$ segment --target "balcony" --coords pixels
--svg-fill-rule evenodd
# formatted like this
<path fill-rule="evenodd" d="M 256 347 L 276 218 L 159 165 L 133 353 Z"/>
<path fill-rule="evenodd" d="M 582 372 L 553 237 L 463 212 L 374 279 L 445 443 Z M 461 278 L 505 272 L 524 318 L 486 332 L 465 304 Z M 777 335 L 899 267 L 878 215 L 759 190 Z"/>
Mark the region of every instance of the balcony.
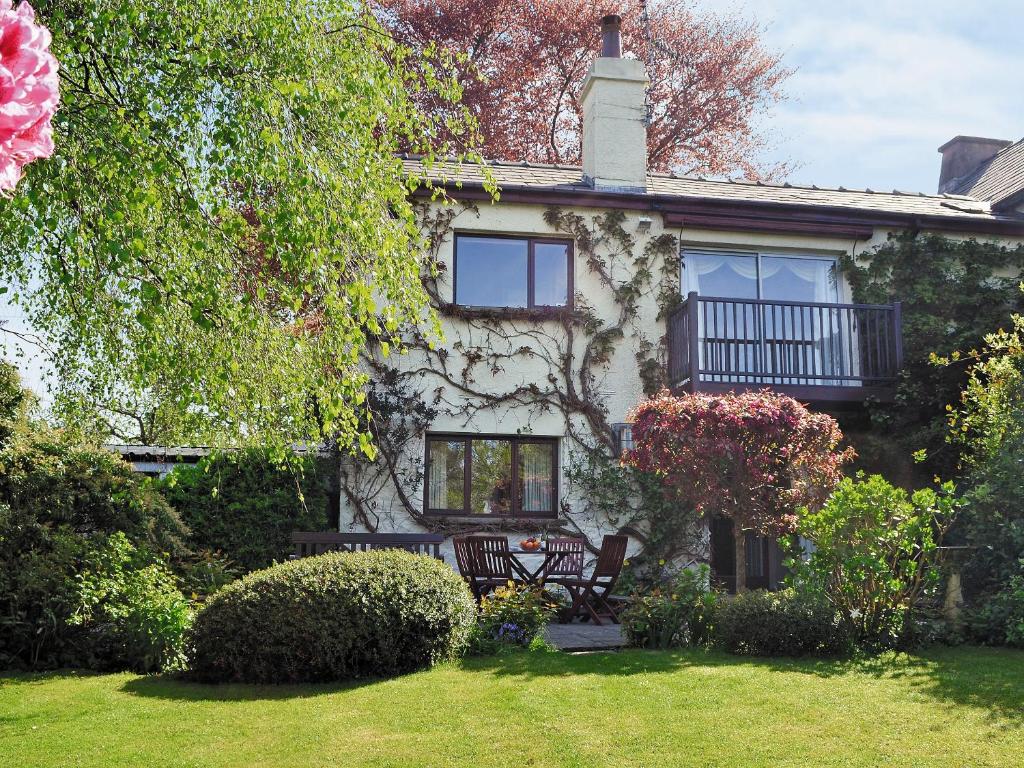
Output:
<path fill-rule="evenodd" d="M 668 318 L 668 372 L 670 386 L 677 391 L 725 392 L 769 388 L 807 402 L 859 402 L 869 398 L 891 401 L 902 360 L 900 305 L 840 304 L 704 297 L 692 292 Z"/>

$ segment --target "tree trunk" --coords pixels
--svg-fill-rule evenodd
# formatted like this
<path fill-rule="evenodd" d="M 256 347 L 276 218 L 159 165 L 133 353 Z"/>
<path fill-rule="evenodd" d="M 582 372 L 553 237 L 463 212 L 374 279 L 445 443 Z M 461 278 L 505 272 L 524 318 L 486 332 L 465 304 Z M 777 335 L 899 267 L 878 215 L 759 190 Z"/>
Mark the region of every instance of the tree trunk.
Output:
<path fill-rule="evenodd" d="M 736 586 L 736 593 L 739 594 L 747 591 L 746 554 L 746 537 L 745 532 L 736 521 L 733 521 L 733 530 L 735 546 L 735 564 Z"/>

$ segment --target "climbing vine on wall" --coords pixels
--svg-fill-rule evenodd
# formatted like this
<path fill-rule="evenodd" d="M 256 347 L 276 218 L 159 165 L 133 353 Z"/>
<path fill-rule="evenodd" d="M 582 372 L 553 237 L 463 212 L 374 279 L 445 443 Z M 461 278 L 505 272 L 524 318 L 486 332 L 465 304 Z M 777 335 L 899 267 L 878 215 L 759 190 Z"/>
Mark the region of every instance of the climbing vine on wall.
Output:
<path fill-rule="evenodd" d="M 543 212 L 547 226 L 574 240 L 577 270 L 585 270 L 604 295 L 577 292 L 570 308 L 495 310 L 462 307 L 449 302 L 442 289 L 449 279 L 439 253 L 459 220 L 479 215 L 472 204 L 453 203 L 445 206 L 423 205 L 419 213 L 424 245 L 423 284 L 438 314 L 451 329 L 443 342 L 418 328 L 406 328 L 401 358 L 372 346 L 363 358 L 374 384 L 368 396 L 370 425 L 379 453 L 374 461 L 353 458 L 342 463 L 342 494 L 353 514 L 351 522 L 371 529 L 410 520 L 428 529 L 448 533 L 485 530 L 495 522 L 431 517 L 422 512 L 423 436 L 439 413 L 458 420 L 469 429 L 478 415 L 500 416 L 514 410 L 525 432 L 536 416 L 555 414 L 562 419 L 567 455 L 566 478 L 572 492 L 548 530 L 587 538 L 593 549 L 600 545 L 598 532 L 626 532 L 644 543 L 650 557 L 661 559 L 684 556 L 696 544 L 692 513 L 664 503 L 657 487 L 635 470 L 621 467 L 614 456 L 616 437 L 610 423 L 602 383 L 621 350 L 631 352 L 647 395 L 664 387 L 666 338 L 651 335 L 654 319 L 661 320 L 679 303 L 678 239 L 668 232 L 640 239 L 626 229 L 626 213 L 609 210 L 588 215 L 552 207 Z M 516 374 L 522 369 L 542 372 L 526 381 Z"/>
<path fill-rule="evenodd" d="M 869 404 L 872 430 L 854 443 L 863 459 L 876 452 L 872 467 L 893 478 L 895 464 L 921 450 L 928 458 L 920 465 L 896 478 L 914 485 L 929 481 L 936 474 L 949 478 L 957 474 L 961 459 L 956 446 L 947 442 L 946 405 L 955 405 L 968 380 L 967 359 L 955 359 L 953 354 L 981 348 L 985 335 L 1008 325 L 1010 314 L 1024 312 L 1024 299 L 1018 285 L 1024 277 L 1024 246 L 1008 248 L 996 243 L 951 239 L 938 235 L 906 233 L 894 236 L 873 251 L 867 264 L 846 256 L 840 263 L 850 283 L 855 301 L 869 303 L 902 302 L 904 364 L 893 404 Z M 937 358 L 949 358 L 945 364 L 937 364 Z"/>

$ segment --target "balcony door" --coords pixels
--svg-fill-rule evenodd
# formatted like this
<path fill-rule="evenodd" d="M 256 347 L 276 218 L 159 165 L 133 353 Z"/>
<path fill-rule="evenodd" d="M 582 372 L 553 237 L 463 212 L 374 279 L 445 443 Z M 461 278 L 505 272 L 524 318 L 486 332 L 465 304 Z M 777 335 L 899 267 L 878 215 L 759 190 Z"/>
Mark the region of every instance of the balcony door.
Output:
<path fill-rule="evenodd" d="M 837 360 L 838 313 L 824 305 L 839 303 L 836 259 L 830 257 L 689 250 L 683 251 L 682 284 L 684 293 L 695 292 L 704 297 L 722 300 L 702 303 L 698 315 L 701 342 L 699 348 L 701 369 L 709 372 L 705 380 L 730 383 L 803 384 L 835 384 L 828 376 L 838 374 L 846 361 Z"/>

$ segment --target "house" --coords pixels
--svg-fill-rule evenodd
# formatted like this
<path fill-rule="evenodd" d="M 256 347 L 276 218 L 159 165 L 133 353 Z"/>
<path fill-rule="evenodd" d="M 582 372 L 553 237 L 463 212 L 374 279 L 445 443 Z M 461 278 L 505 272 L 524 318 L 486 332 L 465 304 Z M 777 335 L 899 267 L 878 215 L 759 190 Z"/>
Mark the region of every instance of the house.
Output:
<path fill-rule="evenodd" d="M 343 460 L 341 530 L 563 532 L 598 543 L 603 533 L 624 531 L 643 541 L 643 511 L 614 484 L 615 454 L 630 441 L 628 413 L 642 398 L 665 386 L 684 392 L 772 387 L 823 409 L 860 407 L 866 398 L 892 398 L 901 358 L 900 307 L 856 305 L 836 261 L 844 255 L 862 258 L 894 231 L 911 230 L 1012 241 L 1024 239 L 1024 144 L 958 137 L 942 147 L 942 192 L 926 194 L 743 183 L 649 173 L 646 158 L 646 74 L 642 62 L 619 57 L 618 17 L 604 18 L 604 54 L 594 62 L 583 88 L 583 167 L 504 163 L 433 167 L 429 171 L 451 199 L 446 202 L 421 189 L 422 223 L 428 243 L 424 283 L 441 320 L 443 342 L 420 329 L 410 329 L 404 355 L 372 350 L 365 357 L 380 454 L 375 461 Z M 700 521 L 681 560 L 709 561 L 723 582 L 735 581 L 729 523 Z M 781 567 L 776 545 L 753 535 L 747 546 L 749 586 L 768 586 L 778 580 Z M 485 187 L 490 176 L 501 191 L 496 202 Z M 409 171 L 420 171 L 419 159 L 407 158 Z"/>

